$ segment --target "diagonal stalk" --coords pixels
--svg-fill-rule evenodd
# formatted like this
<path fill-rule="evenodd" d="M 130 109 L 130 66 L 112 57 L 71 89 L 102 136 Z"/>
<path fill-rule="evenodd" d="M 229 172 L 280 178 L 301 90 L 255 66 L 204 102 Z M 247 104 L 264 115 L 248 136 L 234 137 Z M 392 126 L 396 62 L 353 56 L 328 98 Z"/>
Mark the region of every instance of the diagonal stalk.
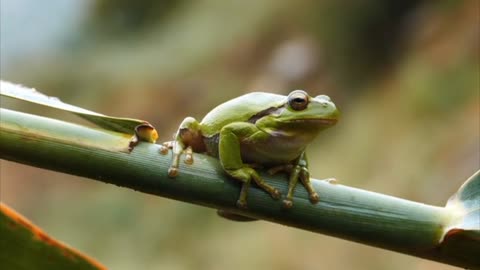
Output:
<path fill-rule="evenodd" d="M 281 200 L 274 200 L 260 189 L 251 186 L 248 199 L 249 210 L 237 209 L 236 204 L 240 190 L 240 185 L 226 176 L 216 159 L 204 155 L 194 154 L 195 163 L 192 167 L 181 163 L 179 175 L 174 179 L 169 178 L 167 173 L 170 162 L 170 155 L 164 156 L 159 153 L 159 145 L 145 143 L 141 143 L 130 153 L 123 151 L 130 138 L 120 133 L 91 128 L 48 118 L 2 109 L 0 110 L 0 158 L 34 166 L 85 177 L 147 193 L 223 210 L 250 217 L 269 221 L 399 252 L 467 268 L 480 268 L 480 241 L 478 230 L 474 230 L 473 237 L 462 238 L 460 248 L 450 248 L 444 246 L 443 237 L 448 226 L 458 213 L 454 208 L 432 206 L 323 181 L 313 180 L 313 186 L 320 196 L 320 202 L 314 205 L 309 202 L 308 195 L 302 185 L 298 187 L 293 198 L 293 209 L 283 209 Z M 284 197 L 288 188 L 285 176 L 280 175 L 274 176 L 262 174 L 267 183 L 279 189 Z"/>

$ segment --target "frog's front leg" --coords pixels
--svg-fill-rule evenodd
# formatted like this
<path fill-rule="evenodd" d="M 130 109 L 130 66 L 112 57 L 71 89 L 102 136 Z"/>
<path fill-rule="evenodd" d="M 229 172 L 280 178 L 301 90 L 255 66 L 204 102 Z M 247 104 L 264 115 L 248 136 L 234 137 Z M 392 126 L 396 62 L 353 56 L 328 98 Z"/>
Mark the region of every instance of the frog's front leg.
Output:
<path fill-rule="evenodd" d="M 242 122 L 228 124 L 221 129 L 219 141 L 219 158 L 222 166 L 227 173 L 232 177 L 242 182 L 242 186 L 239 198 L 236 205 L 240 208 L 246 208 L 247 204 L 246 200 L 250 184 L 252 180 L 261 188 L 270 194 L 274 199 L 278 199 L 281 196 L 279 190 L 266 183 L 258 174 L 254 169 L 244 164 L 241 155 L 241 142 L 247 142 L 262 135 L 263 131 L 259 130 L 254 124 Z"/>
<path fill-rule="evenodd" d="M 314 204 L 319 201 L 319 197 L 312 184 L 310 180 L 310 175 L 308 169 L 308 160 L 304 151 L 297 160 L 292 164 L 288 164 L 272 168 L 268 171 L 272 174 L 276 173 L 280 171 L 286 171 L 289 175 L 289 183 L 287 195 L 285 200 L 283 201 L 284 207 L 289 208 L 293 207 L 293 194 L 299 179 L 306 189 L 309 195 L 309 200 Z"/>
<path fill-rule="evenodd" d="M 309 199 L 311 203 L 316 204 L 319 200 L 319 196 L 313 187 L 313 186 L 310 179 L 310 174 L 308 168 L 308 160 L 305 152 L 304 151 L 300 157 L 299 161 L 300 162 L 296 165 L 301 167 L 300 175 L 300 179 L 307 191 L 309 195 Z"/>
<path fill-rule="evenodd" d="M 191 117 L 186 117 L 182 122 L 174 137 L 174 140 L 163 143 L 160 149 L 160 153 L 167 154 L 169 149 L 172 149 L 172 162 L 168 171 L 168 175 L 171 177 L 176 177 L 178 174 L 179 162 L 181 155 L 185 153 L 185 163 L 189 164 L 193 164 L 192 145 L 197 145 L 203 143 L 202 141 L 201 134 L 198 121 Z"/>

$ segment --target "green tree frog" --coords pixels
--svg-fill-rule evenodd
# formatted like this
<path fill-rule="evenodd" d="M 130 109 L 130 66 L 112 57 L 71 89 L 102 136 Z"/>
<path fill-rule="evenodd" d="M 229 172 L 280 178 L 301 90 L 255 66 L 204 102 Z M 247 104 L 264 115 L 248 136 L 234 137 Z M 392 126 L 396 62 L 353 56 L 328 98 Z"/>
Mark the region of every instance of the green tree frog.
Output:
<path fill-rule="evenodd" d="M 292 207 L 292 199 L 294 190 L 298 180 L 302 182 L 309 194 L 309 200 L 313 203 L 318 202 L 319 198 L 310 181 L 307 158 L 305 154 L 305 148 L 317 135 L 320 131 L 332 126 L 338 121 L 339 113 L 335 105 L 327 95 L 312 97 L 302 90 L 294 90 L 287 96 L 262 92 L 252 92 L 228 101 L 216 107 L 205 116 L 200 123 L 192 117 L 185 118 L 177 131 L 173 141 L 164 142 L 160 151 L 164 154 L 168 153 L 168 149 L 172 149 L 173 155 L 172 162 L 168 172 L 169 177 L 175 177 L 178 173 L 180 155 L 185 154 L 185 163 L 192 164 L 193 160 L 192 152 L 206 153 L 219 159 L 222 167 L 228 175 L 242 183 L 241 191 L 237 203 L 238 208 L 247 208 L 247 194 L 252 181 L 276 200 L 281 197 L 279 190 L 266 183 L 259 175 L 254 168 L 263 167 L 270 168 L 269 173 L 284 171 L 289 174 L 289 188 L 283 204 L 286 208 Z"/>

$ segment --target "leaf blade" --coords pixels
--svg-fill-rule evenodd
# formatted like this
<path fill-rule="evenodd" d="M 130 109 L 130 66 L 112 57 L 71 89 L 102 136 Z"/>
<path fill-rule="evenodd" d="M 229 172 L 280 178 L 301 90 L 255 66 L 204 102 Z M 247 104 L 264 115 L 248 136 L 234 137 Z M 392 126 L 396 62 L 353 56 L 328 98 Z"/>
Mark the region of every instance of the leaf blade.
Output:
<path fill-rule="evenodd" d="M 80 270 L 93 269 L 105 269 L 107 268 L 92 258 L 72 248 L 61 242 L 57 241 L 27 219 L 5 204 L 0 203 L 0 240 L 0 246 L 2 250 L 0 253 L 0 265 L 2 269 L 76 269 Z"/>

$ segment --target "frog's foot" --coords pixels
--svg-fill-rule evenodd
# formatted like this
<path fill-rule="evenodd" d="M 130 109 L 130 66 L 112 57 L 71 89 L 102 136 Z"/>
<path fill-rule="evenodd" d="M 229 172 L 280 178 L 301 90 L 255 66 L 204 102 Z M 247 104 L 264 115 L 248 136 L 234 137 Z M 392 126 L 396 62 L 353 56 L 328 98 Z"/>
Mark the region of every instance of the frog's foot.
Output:
<path fill-rule="evenodd" d="M 182 154 L 185 154 L 185 157 L 184 162 L 189 165 L 193 164 L 193 151 L 192 147 L 189 146 L 184 149 L 180 147 L 175 145 L 178 142 L 174 141 L 168 141 L 163 143 L 160 147 L 159 152 L 163 155 L 169 154 L 168 153 L 171 148 L 173 152 L 172 162 L 171 165 L 168 170 L 168 176 L 173 178 L 177 176 L 179 171 L 179 161 Z"/>
<path fill-rule="evenodd" d="M 283 207 L 287 209 L 288 209 L 292 208 L 293 204 L 293 201 L 290 199 L 286 199 L 284 200 L 283 201 Z"/>
<path fill-rule="evenodd" d="M 319 195 L 315 192 L 311 194 L 309 194 L 309 199 L 311 203 L 315 204 L 319 202 Z"/>
<path fill-rule="evenodd" d="M 249 208 L 247 206 L 246 198 L 244 199 L 238 199 L 236 203 L 236 206 L 241 209 L 245 209 Z"/>
<path fill-rule="evenodd" d="M 288 209 L 293 206 L 293 194 L 299 179 L 305 187 L 309 195 L 309 199 L 311 203 L 315 204 L 319 201 L 319 197 L 317 193 L 314 189 L 312 185 L 310 180 L 310 176 L 307 168 L 301 164 L 296 165 L 288 164 L 287 165 L 283 165 L 272 168 L 269 171 L 269 173 L 273 174 L 277 173 L 281 171 L 287 172 L 290 176 L 289 177 L 289 183 L 287 195 L 283 202 L 283 206 Z"/>
<path fill-rule="evenodd" d="M 302 167 L 301 171 L 299 176 L 301 181 L 305 187 L 309 195 L 309 199 L 312 204 L 314 204 L 318 203 L 320 199 L 318 194 L 313 187 L 313 186 L 310 180 L 310 175 L 307 168 L 306 167 Z"/>
<path fill-rule="evenodd" d="M 290 172 L 288 191 L 286 197 L 283 201 L 283 204 L 284 208 L 288 209 L 292 207 L 293 205 L 293 194 L 299 178 L 299 174 L 301 169 L 301 167 L 297 165 L 296 166 L 292 166 L 291 169 L 289 167 L 285 167 L 285 169 L 289 168 Z"/>
<path fill-rule="evenodd" d="M 298 165 L 288 164 L 283 164 L 285 165 L 281 165 L 270 168 L 268 172 L 271 176 L 280 172 L 285 172 L 290 175 L 289 179 L 289 183 L 287 195 L 285 199 L 284 199 L 282 203 L 284 208 L 288 209 L 292 208 L 293 204 L 293 194 L 302 170 L 302 166 Z"/>
<path fill-rule="evenodd" d="M 193 164 L 193 151 L 192 147 L 187 147 L 186 149 L 182 150 L 180 154 L 179 155 L 185 154 L 185 157 L 184 162 L 189 165 Z M 174 148 L 175 141 L 168 141 L 161 144 L 159 151 L 162 155 L 164 155 L 168 154 L 169 150 Z"/>
<path fill-rule="evenodd" d="M 168 154 L 169 150 L 174 148 L 175 141 L 168 141 L 163 143 L 162 143 L 161 147 L 160 145 L 159 153 L 163 155 L 164 155 Z M 174 161 L 172 161 L 172 165 L 169 167 L 168 172 L 168 176 L 173 178 L 177 176 L 178 174 L 178 164 L 177 166 L 173 166 Z M 175 160 L 175 157 L 174 158 Z"/>
<path fill-rule="evenodd" d="M 311 183 L 308 171 L 305 171 L 301 177 L 300 179 L 306 188 L 308 193 L 309 193 L 309 199 L 311 203 L 315 204 L 319 202 L 319 196 L 315 190 L 314 189 Z M 326 178 L 328 179 L 324 179 L 321 181 L 325 181 L 330 184 L 337 184 L 338 182 L 336 178 Z"/>
<path fill-rule="evenodd" d="M 187 147 L 184 151 L 185 156 L 184 163 L 190 165 L 194 164 L 193 163 L 193 151 L 192 147 L 188 146 L 190 147 Z"/>
<path fill-rule="evenodd" d="M 173 151 L 172 163 L 168 171 L 168 176 L 172 178 L 176 177 L 178 175 L 179 169 L 179 161 L 182 154 L 185 154 L 185 158 L 184 162 L 189 165 L 193 164 L 193 151 L 191 147 L 190 146 L 179 152 Z"/>
<path fill-rule="evenodd" d="M 238 208 L 247 209 L 247 202 L 246 200 L 248 192 L 249 187 L 252 180 L 262 189 L 268 193 L 274 199 L 280 199 L 281 195 L 280 191 L 266 183 L 258 174 L 254 169 L 247 166 L 237 169 L 226 169 L 227 173 L 234 178 L 242 182 L 242 186 L 239 198 L 236 204 Z"/>
<path fill-rule="evenodd" d="M 163 143 L 162 143 L 159 150 L 160 154 L 164 155 L 168 154 L 169 150 L 173 148 L 174 141 L 168 141 Z"/>

